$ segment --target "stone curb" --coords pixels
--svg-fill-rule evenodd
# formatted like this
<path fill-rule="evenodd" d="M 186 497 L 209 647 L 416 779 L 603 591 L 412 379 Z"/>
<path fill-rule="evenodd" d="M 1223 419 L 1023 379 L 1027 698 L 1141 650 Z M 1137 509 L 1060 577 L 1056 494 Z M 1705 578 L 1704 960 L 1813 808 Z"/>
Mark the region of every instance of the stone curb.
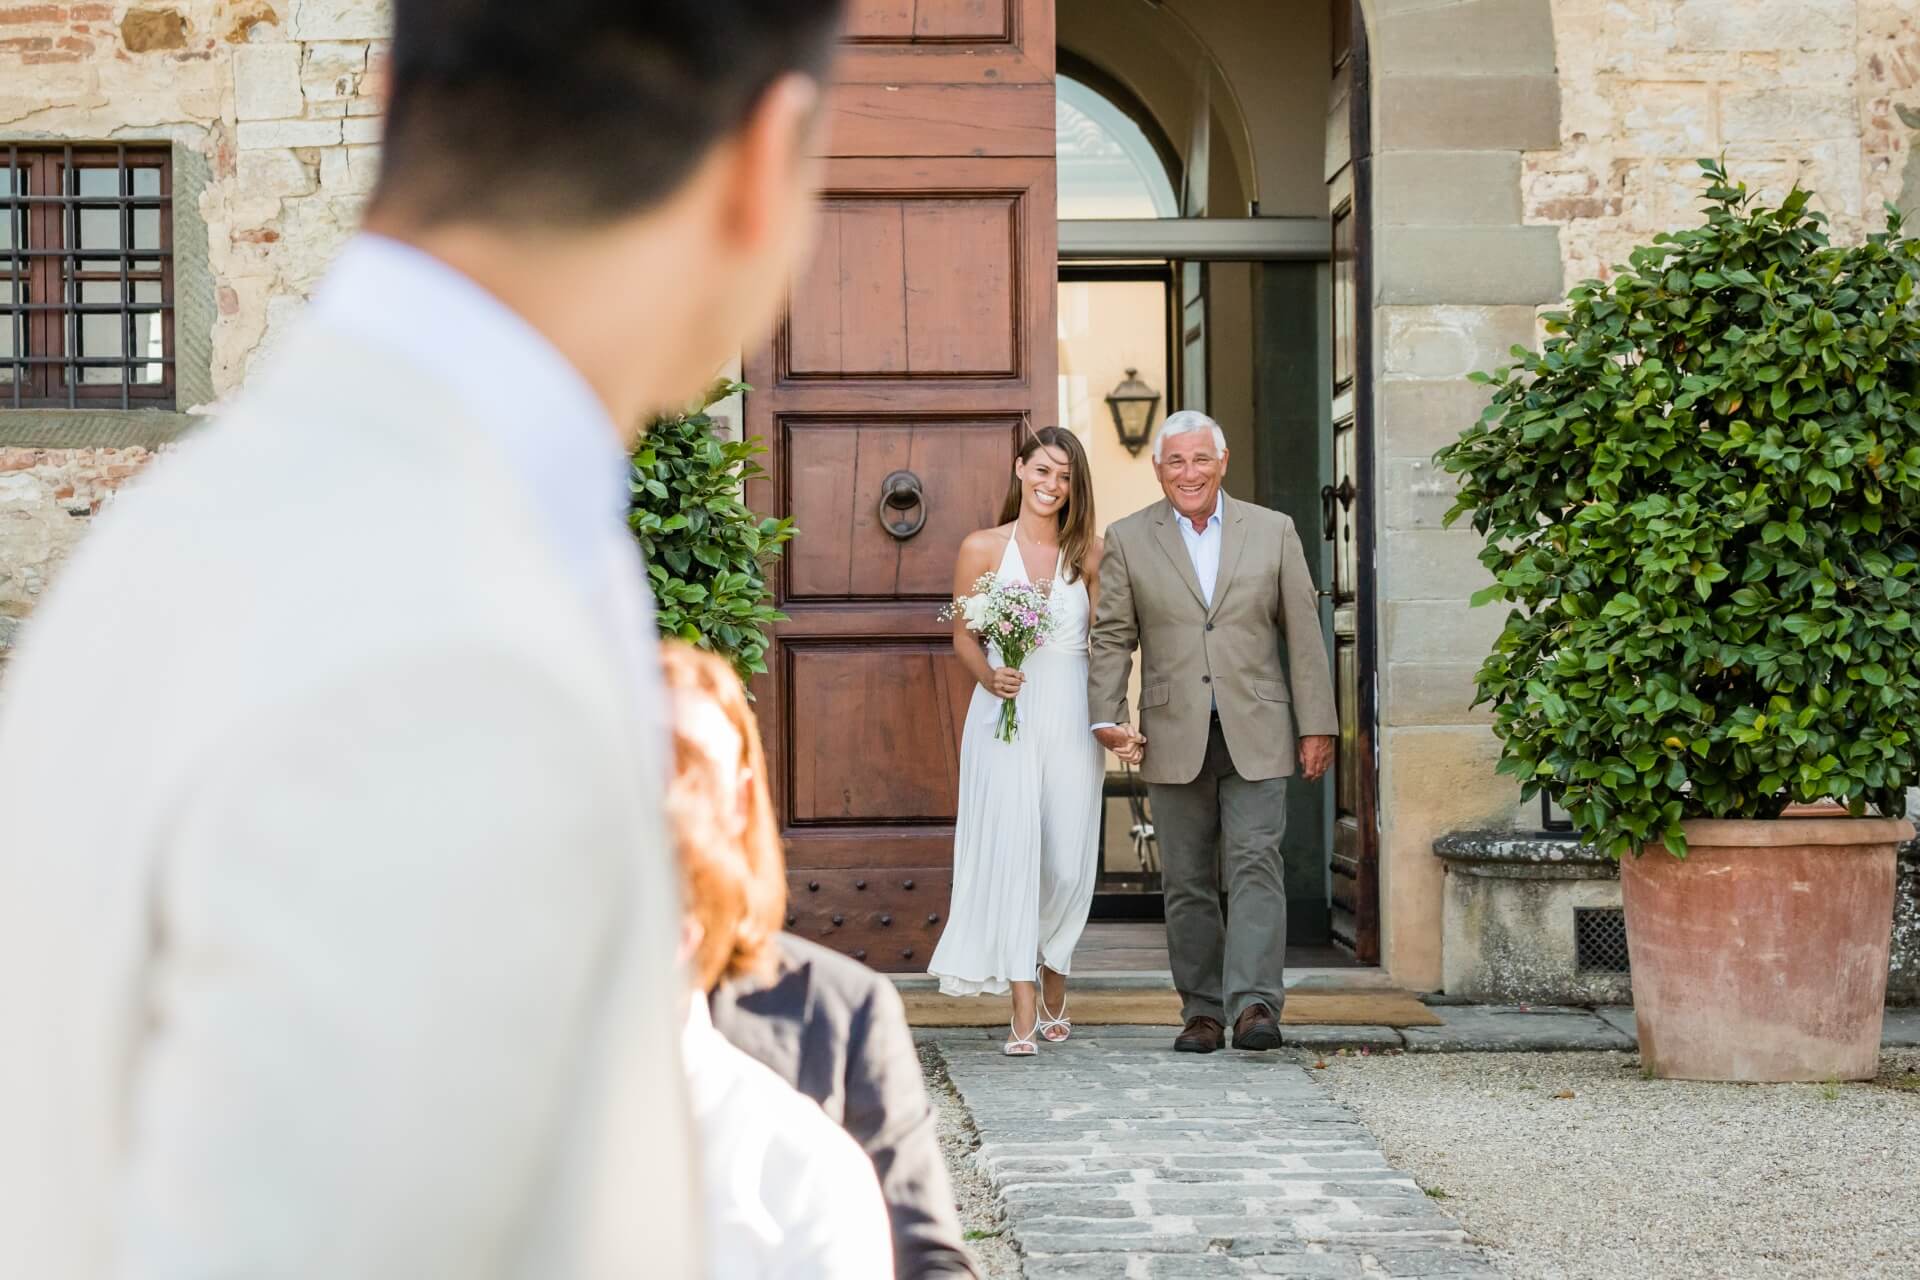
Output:
<path fill-rule="evenodd" d="M 1430 1053 L 1635 1051 L 1637 1042 L 1633 1012 L 1630 1006 L 1605 1006 L 1596 1008 L 1459 1005 L 1433 1006 L 1445 1026 L 1396 1028 L 1373 1026 L 1293 1025 L 1283 1027 L 1283 1046 L 1305 1051 L 1367 1050 Z M 1175 1029 L 1167 1026 L 1107 1025 L 1075 1028 L 1076 1042 L 1165 1040 L 1170 1044 Z M 1883 1049 L 1920 1048 L 1920 1008 L 1891 1008 L 1886 1011 L 1882 1040 Z M 1000 1028 L 915 1027 L 915 1043 L 999 1042 L 1006 1034 Z"/>

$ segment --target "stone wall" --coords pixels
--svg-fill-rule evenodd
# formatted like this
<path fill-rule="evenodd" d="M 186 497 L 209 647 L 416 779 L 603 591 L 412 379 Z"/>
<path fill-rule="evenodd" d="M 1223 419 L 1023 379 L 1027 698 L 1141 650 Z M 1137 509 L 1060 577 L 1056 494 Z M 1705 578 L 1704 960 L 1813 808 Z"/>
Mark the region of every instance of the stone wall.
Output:
<path fill-rule="evenodd" d="M 1920 210 L 1920 165 L 1912 162 L 1915 126 L 1920 126 L 1920 8 L 1901 0 L 1553 0 L 1561 93 L 1561 144 L 1526 153 L 1523 188 L 1527 221 L 1559 225 L 1569 281 L 1602 276 L 1657 231 L 1698 222 L 1698 157 L 1725 156 L 1732 176 L 1775 198 L 1798 183 L 1816 192 L 1837 238 L 1851 240 L 1885 225 L 1884 205 Z"/>
<path fill-rule="evenodd" d="M 375 173 L 388 14 L 386 0 L 145 0 L 131 3 L 15 3 L 0 0 L 0 141 L 163 141 L 204 160 L 209 179 L 193 208 L 175 208 L 176 225 L 204 224 L 216 305 L 201 384 L 213 400 L 179 405 L 187 413 L 203 412 L 239 386 L 300 305 L 356 222 Z M 147 440 L 91 415 L 73 449 L 6 448 L 45 440 L 49 416 L 26 411 L 0 413 L 0 657 L 44 583 L 105 497 L 152 456 Z"/>
<path fill-rule="evenodd" d="M 1622 909 L 1618 863 L 1571 838 L 1522 833 L 1464 831 L 1437 840 L 1435 854 L 1447 867 L 1445 993 L 1477 1002 L 1551 1004 L 1630 1003 L 1631 996 L 1627 973 L 1581 972 L 1575 955 L 1574 912 L 1580 908 Z M 1899 846 L 1886 1003 L 1898 1006 L 1920 1005 L 1920 839 Z"/>
<path fill-rule="evenodd" d="M 1497 609 L 1469 610 L 1465 600 L 1486 580 L 1470 530 L 1439 528 L 1454 488 L 1429 457 L 1474 421 L 1487 399 L 1464 375 L 1510 362 L 1509 347 L 1538 342 L 1536 314 L 1575 282 L 1607 270 L 1658 231 L 1698 222 L 1698 157 L 1725 155 L 1735 176 L 1776 197 L 1797 181 L 1815 189 L 1840 239 L 1884 226 L 1884 202 L 1920 207 L 1920 163 L 1912 159 L 1920 111 L 1920 12 L 1911 0 L 1373 0 L 1368 6 L 1374 68 L 1376 375 L 1382 883 L 1385 963 L 1399 982 L 1432 988 L 1442 978 L 1441 867 L 1430 851 L 1436 836 L 1465 827 L 1527 823 L 1514 788 L 1491 772 L 1498 747 L 1471 703 L 1474 671 L 1503 620 Z"/>
<path fill-rule="evenodd" d="M 124 481 L 132 477 L 151 457 L 147 449 L 25 449 L 0 447 L 0 656 L 11 645 L 21 622 L 45 587 L 52 571 L 80 540 L 92 516 L 99 513 Z"/>

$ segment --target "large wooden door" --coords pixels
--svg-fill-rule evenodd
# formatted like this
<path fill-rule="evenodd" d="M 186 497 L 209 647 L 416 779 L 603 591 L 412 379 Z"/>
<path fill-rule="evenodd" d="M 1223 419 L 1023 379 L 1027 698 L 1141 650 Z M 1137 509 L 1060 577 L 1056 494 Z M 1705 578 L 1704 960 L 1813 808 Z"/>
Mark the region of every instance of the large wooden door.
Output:
<path fill-rule="evenodd" d="M 1334 63 L 1329 125 L 1328 190 L 1332 238 L 1332 482 L 1322 490 L 1323 534 L 1334 541 L 1332 585 L 1334 662 L 1340 734 L 1335 770 L 1335 815 L 1332 863 L 1333 937 L 1366 963 L 1379 961 L 1379 928 L 1373 613 L 1371 311 L 1370 233 L 1371 137 L 1366 34 L 1358 3 L 1333 0 Z"/>
<path fill-rule="evenodd" d="M 778 605 L 791 619 L 776 628 L 769 673 L 756 690 L 790 870 L 790 929 L 889 971 L 924 969 L 947 914 L 961 725 L 972 686 L 936 613 L 950 593 L 957 546 L 967 532 L 995 521 L 1020 433 L 1052 422 L 1057 404 L 1055 337 L 1054 29 L 1051 0 L 855 0 L 839 83 L 830 97 L 831 136 L 818 247 L 771 341 L 746 358 L 747 428 L 768 443 L 768 476 L 748 494 L 757 509 L 793 516 L 799 531 L 774 580 Z"/>

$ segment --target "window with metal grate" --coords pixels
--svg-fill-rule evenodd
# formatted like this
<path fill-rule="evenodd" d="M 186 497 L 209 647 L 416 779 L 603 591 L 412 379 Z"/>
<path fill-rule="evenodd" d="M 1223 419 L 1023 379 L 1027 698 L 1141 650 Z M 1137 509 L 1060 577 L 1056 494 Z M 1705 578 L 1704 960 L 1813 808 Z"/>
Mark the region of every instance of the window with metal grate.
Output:
<path fill-rule="evenodd" d="M 0 148 L 0 408 L 171 408 L 174 401 L 172 190 L 171 155 L 165 148 L 6 145 Z"/>

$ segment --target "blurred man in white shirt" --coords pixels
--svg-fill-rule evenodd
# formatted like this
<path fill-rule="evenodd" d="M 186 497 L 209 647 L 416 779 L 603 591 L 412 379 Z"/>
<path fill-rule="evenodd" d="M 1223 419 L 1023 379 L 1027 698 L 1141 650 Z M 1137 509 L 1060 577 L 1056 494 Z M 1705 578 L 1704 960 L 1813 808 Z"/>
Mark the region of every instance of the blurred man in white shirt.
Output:
<path fill-rule="evenodd" d="M 686 981 L 674 966 L 680 914 L 661 812 L 662 730 L 643 570 L 624 531 L 624 454 L 647 414 L 683 403 L 771 316 L 809 233 L 813 129 L 842 0 L 395 0 L 389 114 L 368 236 L 346 250 L 309 318 L 214 425 L 136 484 L 85 543 L 27 627 L 0 718 L 0 1005 L 9 1020 L 0 1066 L 0 1232 L 7 1274 L 75 1280 L 254 1275 L 382 1280 L 694 1276 L 702 1271 L 695 1165 L 679 1054 Z"/>

